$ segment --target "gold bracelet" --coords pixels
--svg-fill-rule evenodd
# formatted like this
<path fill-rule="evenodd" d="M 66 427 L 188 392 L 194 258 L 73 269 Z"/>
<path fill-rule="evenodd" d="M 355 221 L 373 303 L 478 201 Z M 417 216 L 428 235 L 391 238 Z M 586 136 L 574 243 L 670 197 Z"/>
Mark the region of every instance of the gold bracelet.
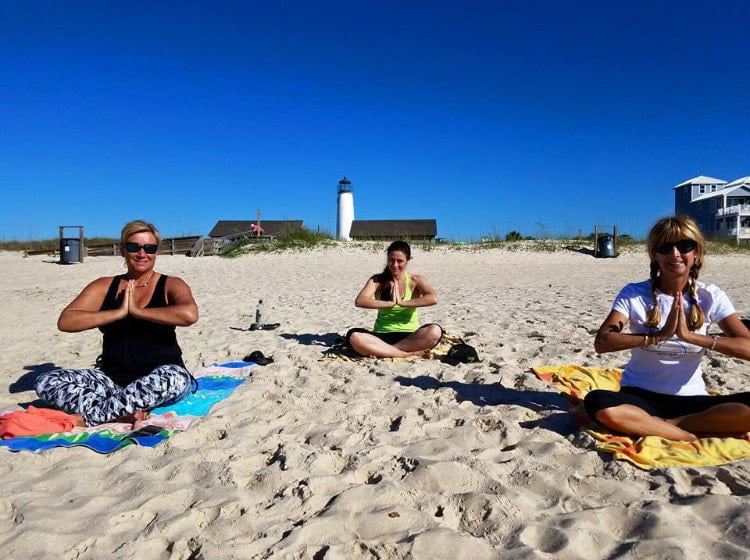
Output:
<path fill-rule="evenodd" d="M 718 340 L 718 335 L 712 335 L 713 342 L 712 343 L 709 349 L 712 351 L 716 348 Z"/>

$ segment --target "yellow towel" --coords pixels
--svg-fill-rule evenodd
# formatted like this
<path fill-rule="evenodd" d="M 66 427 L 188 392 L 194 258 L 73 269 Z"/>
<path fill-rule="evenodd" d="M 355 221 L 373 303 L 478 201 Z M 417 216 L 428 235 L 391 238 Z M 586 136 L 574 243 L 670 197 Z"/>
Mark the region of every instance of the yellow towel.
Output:
<path fill-rule="evenodd" d="M 619 390 L 621 370 L 612 368 L 605 369 L 584 367 L 576 365 L 561 365 L 535 367 L 530 370 L 538 377 L 569 397 L 574 404 L 578 403 L 578 410 L 574 408 L 577 418 L 584 423 L 589 423 L 582 429 L 596 439 L 596 447 L 599 451 L 612 454 L 615 458 L 628 461 L 640 468 L 647 469 L 663 467 L 714 466 L 744 459 L 750 457 L 750 440 L 727 437 L 713 437 L 701 438 L 695 442 L 678 442 L 654 436 L 635 438 L 612 434 L 605 428 L 590 421 L 580 409 L 580 402 L 588 392 L 594 389 Z"/>

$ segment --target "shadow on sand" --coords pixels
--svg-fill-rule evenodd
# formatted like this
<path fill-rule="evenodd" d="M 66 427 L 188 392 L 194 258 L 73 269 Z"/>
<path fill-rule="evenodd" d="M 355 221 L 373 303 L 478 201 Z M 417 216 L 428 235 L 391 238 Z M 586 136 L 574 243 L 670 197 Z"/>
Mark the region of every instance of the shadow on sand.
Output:
<path fill-rule="evenodd" d="M 561 435 L 566 436 L 578 431 L 579 427 L 570 412 L 570 404 L 561 394 L 552 391 L 520 390 L 505 387 L 497 383 L 488 384 L 468 383 L 453 381 L 441 381 L 428 376 L 420 376 L 413 378 L 398 376 L 394 380 L 405 387 L 417 387 L 425 391 L 446 388 L 453 389 L 458 402 L 469 401 L 478 406 L 516 405 L 524 407 L 535 412 L 550 411 L 559 412 L 539 419 L 520 423 L 522 427 L 529 428 L 539 427 L 553 431 Z"/>
<path fill-rule="evenodd" d="M 9 393 L 14 394 L 30 391 L 35 391 L 35 386 L 37 378 L 42 374 L 55 369 L 59 369 L 59 367 L 52 363 L 43 363 L 24 366 L 25 372 L 14 382 L 9 385 Z M 37 399 L 27 402 L 18 402 L 19 406 L 26 409 L 29 405 L 40 406 L 45 406 L 44 400 Z"/>
<path fill-rule="evenodd" d="M 342 339 L 341 335 L 337 333 L 315 334 L 297 334 L 283 333 L 278 336 L 286 339 L 297 340 L 300 345 L 310 345 L 331 347 L 338 339 Z"/>
<path fill-rule="evenodd" d="M 594 249 L 591 249 L 587 247 L 583 247 L 571 245 L 567 245 L 569 246 L 565 246 L 565 249 L 594 257 L 595 253 Z"/>

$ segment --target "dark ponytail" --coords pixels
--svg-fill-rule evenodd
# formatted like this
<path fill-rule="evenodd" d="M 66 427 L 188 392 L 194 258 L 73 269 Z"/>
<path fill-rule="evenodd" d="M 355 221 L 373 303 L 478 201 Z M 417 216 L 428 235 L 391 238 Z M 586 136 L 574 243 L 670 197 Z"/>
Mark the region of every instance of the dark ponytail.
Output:
<path fill-rule="evenodd" d="M 387 265 L 382 272 L 374 277 L 374 281 L 379 284 L 379 299 L 385 301 L 390 301 L 392 298 L 391 283 L 394 279 Z M 407 261 L 411 259 L 411 250 L 409 244 L 402 240 L 398 240 L 391 243 L 386 251 L 387 255 L 395 251 L 402 252 L 407 257 Z"/>

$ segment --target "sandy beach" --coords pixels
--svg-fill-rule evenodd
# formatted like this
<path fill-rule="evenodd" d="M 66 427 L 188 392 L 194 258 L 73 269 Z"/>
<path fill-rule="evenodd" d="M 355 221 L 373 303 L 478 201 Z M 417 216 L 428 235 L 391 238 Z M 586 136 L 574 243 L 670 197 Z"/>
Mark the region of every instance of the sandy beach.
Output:
<path fill-rule="evenodd" d="M 411 362 L 321 360 L 321 351 L 352 326 L 372 326 L 375 312 L 354 308 L 353 300 L 369 275 L 383 269 L 385 247 L 339 246 L 303 252 L 250 254 L 238 258 L 159 256 L 156 269 L 188 281 L 202 313 L 198 324 L 177 331 L 188 368 L 239 359 L 255 349 L 274 357 L 275 363 L 254 369 L 249 379 L 194 427 L 155 448 L 128 447 L 106 456 L 82 448 L 60 449 L 34 454 L 1 450 L 0 544 L 6 558 L 311 559 L 608 559 L 612 558 L 737 559 L 750 557 L 750 461 L 715 467 L 642 470 L 594 451 L 592 439 L 579 431 L 562 397 L 527 371 L 532 366 L 563 364 L 621 367 L 629 353 L 596 355 L 592 337 L 623 284 L 647 278 L 648 261 L 645 253 L 626 253 L 614 259 L 597 259 L 574 250 L 549 253 L 416 248 L 410 270 L 427 276 L 439 294 L 439 305 L 421 310 L 421 322 L 436 322 L 478 349 L 482 363 L 452 367 L 431 359 Z M 50 257 L 0 253 L 0 297 L 5 325 L 0 334 L 0 410 L 13 410 L 36 399 L 28 380 L 41 368 L 90 366 L 100 352 L 100 332 L 61 333 L 55 327 L 59 311 L 92 279 L 125 271 L 120 257 L 87 258 L 83 264 L 59 265 Z M 700 279 L 720 285 L 743 315 L 750 316 L 749 259 L 742 255 L 708 256 Z M 748 390 L 749 364 L 717 353 L 703 359 L 709 387 L 722 392 Z M 282 323 L 278 330 L 247 332 L 260 298 L 265 301 L 265 321 Z"/>

